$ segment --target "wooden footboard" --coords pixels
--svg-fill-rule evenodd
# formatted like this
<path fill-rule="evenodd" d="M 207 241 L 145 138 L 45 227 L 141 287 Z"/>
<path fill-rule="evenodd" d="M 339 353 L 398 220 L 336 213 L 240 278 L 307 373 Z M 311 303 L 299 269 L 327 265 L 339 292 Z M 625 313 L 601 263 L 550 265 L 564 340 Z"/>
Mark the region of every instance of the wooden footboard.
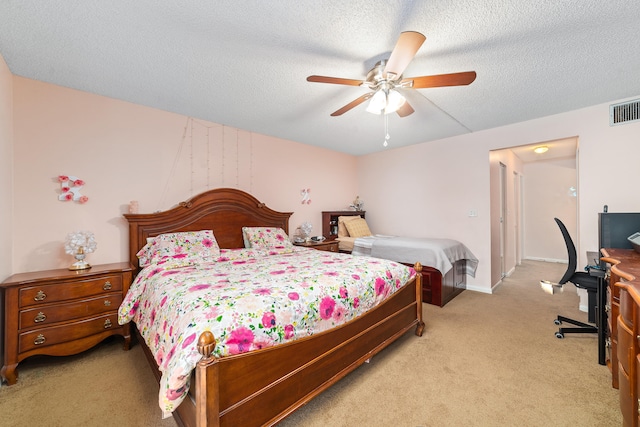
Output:
<path fill-rule="evenodd" d="M 178 424 L 185 426 L 232 426 L 273 425 L 280 421 L 352 371 L 393 342 L 414 326 L 416 335 L 421 336 L 424 328 L 422 317 L 421 284 L 421 273 L 385 302 L 366 314 L 338 328 L 285 344 L 253 352 L 221 358 L 206 357 L 196 366 L 195 381 L 191 386 L 195 393 L 195 399 L 185 399 L 174 414 Z M 214 345 L 212 333 L 201 335 L 199 343 L 204 354 L 211 354 Z"/>

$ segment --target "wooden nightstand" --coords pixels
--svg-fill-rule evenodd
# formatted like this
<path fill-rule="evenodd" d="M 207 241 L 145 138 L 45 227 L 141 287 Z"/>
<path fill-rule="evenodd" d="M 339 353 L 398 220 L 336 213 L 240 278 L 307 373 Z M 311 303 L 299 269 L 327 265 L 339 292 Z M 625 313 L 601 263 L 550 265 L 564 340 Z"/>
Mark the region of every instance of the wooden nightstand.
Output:
<path fill-rule="evenodd" d="M 10 386 L 15 384 L 18 376 L 16 371 L 18 363 L 28 357 L 39 354 L 61 356 L 76 354 L 92 347 L 111 335 L 122 335 L 124 339 L 124 350 L 129 349 L 131 339 L 129 324 L 119 326 L 117 311 L 132 281 L 133 268 L 129 262 L 93 266 L 89 270 L 73 271 L 61 269 L 17 274 L 9 277 L 0 285 L 0 289 L 4 295 L 4 359 L 0 374 Z"/>
<path fill-rule="evenodd" d="M 294 243 L 294 245 L 299 246 L 312 248 L 317 250 L 333 252 L 339 252 L 339 242 L 334 240 L 330 241 L 315 242 L 311 241 L 302 243 Z"/>

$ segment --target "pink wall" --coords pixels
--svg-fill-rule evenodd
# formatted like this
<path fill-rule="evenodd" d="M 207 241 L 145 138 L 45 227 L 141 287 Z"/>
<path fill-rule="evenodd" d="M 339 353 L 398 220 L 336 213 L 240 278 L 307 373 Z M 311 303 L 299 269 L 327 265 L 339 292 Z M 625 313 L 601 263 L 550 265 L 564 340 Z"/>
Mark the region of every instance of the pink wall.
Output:
<path fill-rule="evenodd" d="M 321 234 L 321 211 L 345 208 L 357 193 L 355 157 L 290 141 L 273 138 L 146 107 L 19 77 L 14 77 L 14 198 L 15 211 L 12 273 L 69 266 L 71 259 L 62 248 L 67 233 L 77 230 L 90 230 L 96 235 L 98 250 L 88 256 L 88 261 L 95 264 L 127 260 L 127 229 L 123 216 L 131 200 L 138 200 L 141 213 L 167 209 L 209 188 L 234 187 L 251 193 L 275 210 L 295 212 L 289 223 L 292 231 L 304 221 L 312 222 L 315 234 Z M 57 201 L 60 186 L 56 179 L 59 174 L 74 175 L 86 181 L 81 193 L 89 197 L 87 204 Z M 312 204 L 301 205 L 301 188 L 310 188 Z M 309 167 L 311 161 L 326 167 Z"/>
<path fill-rule="evenodd" d="M 502 127 L 359 157 L 358 162 L 359 193 L 367 203 L 367 218 L 371 217 L 372 227 L 375 232 L 454 238 L 463 241 L 480 260 L 476 277 L 468 280 L 468 288 L 484 292 L 491 292 L 491 239 L 489 151 L 509 147 L 578 136 L 580 144 L 578 159 L 578 233 L 580 265 L 586 265 L 586 251 L 597 247 L 597 215 L 607 203 L 611 212 L 640 211 L 640 200 L 630 186 L 640 181 L 640 171 L 636 161 L 640 156 L 640 146 L 637 142 L 640 131 L 640 122 L 609 127 L 609 102 L 587 108 Z M 468 217 L 470 208 L 478 211 L 478 217 Z"/>
<path fill-rule="evenodd" d="M 13 235 L 12 231 L 13 215 L 12 203 L 13 191 L 13 120 L 12 111 L 13 89 L 12 76 L 2 56 L 0 56 L 0 201 L 0 247 L 0 282 L 11 274 Z"/>
<path fill-rule="evenodd" d="M 526 194 L 525 205 L 527 217 L 526 244 L 525 253 L 529 258 L 546 260 L 550 261 L 567 260 L 567 252 L 564 241 L 558 227 L 551 217 L 558 217 L 565 225 L 575 243 L 580 244 L 577 240 L 577 197 L 572 195 L 569 188 L 577 188 L 576 158 L 565 158 L 527 164 L 524 169 Z M 598 247 L 588 248 L 595 251 Z"/>
<path fill-rule="evenodd" d="M 320 233 L 320 211 L 345 208 L 358 193 L 366 204 L 367 217 L 374 232 L 381 233 L 455 238 L 465 243 L 481 261 L 475 278 L 469 280 L 469 289 L 491 292 L 491 239 L 489 150 L 577 136 L 581 142 L 578 160 L 578 233 L 580 264 L 586 263 L 584 251 L 597 247 L 597 214 L 606 203 L 612 211 L 640 211 L 640 200 L 619 184 L 640 181 L 640 169 L 634 164 L 640 153 L 640 144 L 636 143 L 640 122 L 613 127 L 608 126 L 609 103 L 531 121 L 407 147 L 392 149 L 359 158 L 201 121 L 190 121 L 187 117 L 14 76 L 12 84 L 6 77 L 0 76 L 0 105 L 12 106 L 13 120 L 0 122 L 0 133 L 13 136 L 13 145 L 4 142 L 0 149 L 13 149 L 13 184 L 5 176 L 0 183 L 0 192 L 14 199 L 14 218 L 1 227 L 13 230 L 14 244 L 0 246 L 0 251 L 12 251 L 12 273 L 69 265 L 69 258 L 61 249 L 67 232 L 83 228 L 95 232 L 99 249 L 88 257 L 94 263 L 126 260 L 126 226 L 122 217 L 130 200 L 139 200 L 141 213 L 165 209 L 205 189 L 223 186 L 237 187 L 252 193 L 275 209 L 295 212 L 291 222 L 292 230 L 305 220 L 313 222 L 315 232 Z M 57 201 L 59 185 L 54 178 L 60 174 L 77 175 L 87 182 L 82 192 L 91 198 L 86 205 Z M 300 189 L 312 188 L 312 205 L 300 205 Z M 307 167 L 310 160 L 332 168 Z M 9 101 L 7 86 L 13 85 L 13 101 Z M 467 216 L 472 209 L 478 212 L 478 217 Z"/>

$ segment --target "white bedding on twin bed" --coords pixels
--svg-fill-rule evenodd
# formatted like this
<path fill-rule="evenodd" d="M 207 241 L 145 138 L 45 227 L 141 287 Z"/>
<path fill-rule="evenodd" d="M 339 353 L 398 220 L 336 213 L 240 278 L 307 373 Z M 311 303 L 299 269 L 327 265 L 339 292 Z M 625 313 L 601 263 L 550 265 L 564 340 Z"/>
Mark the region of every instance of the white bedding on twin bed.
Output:
<path fill-rule="evenodd" d="M 479 261 L 468 248 L 460 242 L 452 239 L 422 238 L 375 235 L 355 239 L 352 255 L 363 256 L 369 256 L 391 260 L 404 263 L 412 263 L 419 262 L 423 265 L 438 269 L 444 275 L 450 270 L 455 262 L 459 260 L 466 260 L 466 274 L 475 277 L 475 272 Z"/>

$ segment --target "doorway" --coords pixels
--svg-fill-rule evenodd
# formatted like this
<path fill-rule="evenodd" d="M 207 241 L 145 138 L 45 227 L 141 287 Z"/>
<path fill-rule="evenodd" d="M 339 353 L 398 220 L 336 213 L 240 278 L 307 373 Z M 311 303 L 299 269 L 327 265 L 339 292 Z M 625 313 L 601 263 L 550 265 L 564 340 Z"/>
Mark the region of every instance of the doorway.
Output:
<path fill-rule="evenodd" d="M 492 286 L 496 286 L 507 276 L 525 259 L 559 262 L 566 261 L 566 249 L 553 218 L 560 217 L 572 234 L 576 236 L 577 224 L 577 136 L 565 139 L 531 144 L 490 151 L 491 225 L 491 274 Z M 540 146 L 545 146 L 547 151 L 539 155 L 535 154 L 533 149 Z"/>

